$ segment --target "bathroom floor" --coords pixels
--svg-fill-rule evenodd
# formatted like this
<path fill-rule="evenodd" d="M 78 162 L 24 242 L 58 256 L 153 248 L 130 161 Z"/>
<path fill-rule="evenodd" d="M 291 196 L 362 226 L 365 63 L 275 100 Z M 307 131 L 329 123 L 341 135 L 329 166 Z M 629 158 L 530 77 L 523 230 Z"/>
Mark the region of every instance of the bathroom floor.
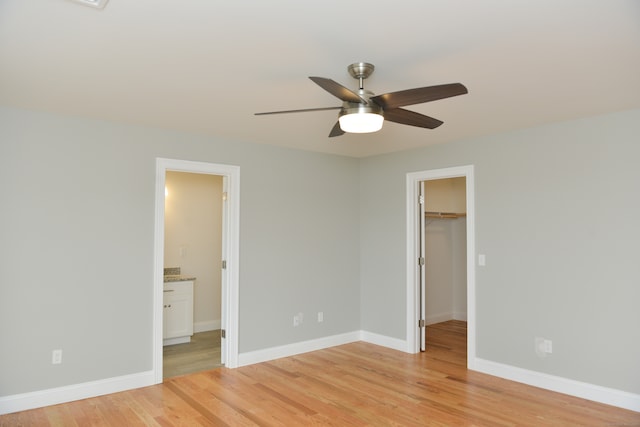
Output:
<path fill-rule="evenodd" d="M 201 371 L 214 369 L 223 365 L 220 362 L 221 358 L 220 341 L 220 330 L 214 330 L 212 331 L 200 332 L 193 335 L 190 343 L 172 345 L 163 347 L 163 378 L 165 379 L 173 377 Z"/>

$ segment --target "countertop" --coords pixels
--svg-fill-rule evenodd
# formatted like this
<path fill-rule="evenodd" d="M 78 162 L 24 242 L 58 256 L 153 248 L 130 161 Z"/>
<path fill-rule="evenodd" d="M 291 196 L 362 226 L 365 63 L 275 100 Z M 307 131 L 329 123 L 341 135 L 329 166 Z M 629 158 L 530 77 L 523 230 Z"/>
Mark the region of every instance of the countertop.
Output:
<path fill-rule="evenodd" d="M 164 278 L 164 283 L 172 282 L 187 281 L 195 281 L 196 279 L 197 278 L 191 276 L 175 275 L 165 275 Z"/>

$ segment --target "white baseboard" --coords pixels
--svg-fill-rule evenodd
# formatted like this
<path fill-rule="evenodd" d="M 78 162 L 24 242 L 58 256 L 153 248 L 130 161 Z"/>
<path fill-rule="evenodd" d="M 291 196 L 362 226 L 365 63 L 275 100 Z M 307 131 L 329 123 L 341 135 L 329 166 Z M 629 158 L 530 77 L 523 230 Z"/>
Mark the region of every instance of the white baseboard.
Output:
<path fill-rule="evenodd" d="M 194 333 L 204 332 L 208 331 L 217 330 L 221 329 L 221 321 L 222 320 L 218 319 L 216 320 L 202 321 L 198 322 L 194 322 Z"/>
<path fill-rule="evenodd" d="M 591 384 L 520 368 L 491 361 L 476 358 L 470 365 L 477 371 L 502 378 L 553 391 L 593 401 L 618 407 L 638 412 L 640 412 L 640 395 L 632 393 Z"/>
<path fill-rule="evenodd" d="M 467 321 L 467 312 L 465 311 L 463 312 L 454 312 L 453 315 L 453 320 L 463 321 Z"/>
<path fill-rule="evenodd" d="M 275 347 L 249 352 L 239 354 L 238 359 L 238 366 L 244 366 L 268 361 L 322 349 L 353 342 L 360 340 L 360 334 L 357 330 L 353 332 L 311 340 Z"/>
<path fill-rule="evenodd" d="M 251 352 L 243 353 L 239 354 L 239 366 L 244 366 L 268 361 L 332 347 L 358 341 L 363 341 L 401 351 L 405 352 L 409 352 L 406 341 L 377 334 L 365 331 L 355 331 L 353 332 L 290 344 Z"/>
<path fill-rule="evenodd" d="M 94 397 L 147 386 L 154 384 L 154 379 L 153 370 L 139 373 L 89 382 L 60 387 L 44 390 L 8 396 L 0 397 L 0 415 L 68 402 L 78 400 Z"/>
<path fill-rule="evenodd" d="M 163 346 L 169 346 L 179 344 L 189 343 L 191 340 L 191 336 L 186 336 L 182 337 L 178 337 L 174 338 L 163 339 Z"/>
<path fill-rule="evenodd" d="M 426 325 L 430 325 L 447 321 L 454 320 L 467 321 L 467 312 L 446 312 L 448 313 L 443 313 L 428 315 L 426 316 L 425 323 Z"/>
<path fill-rule="evenodd" d="M 360 340 L 370 343 L 397 350 L 399 351 L 411 353 L 412 351 L 408 349 L 407 341 L 394 338 L 365 331 L 360 331 Z"/>
<path fill-rule="evenodd" d="M 430 325 L 443 322 L 450 320 L 454 320 L 454 314 L 451 312 L 447 312 L 445 313 L 431 314 L 427 315 L 425 319 L 425 323 L 426 325 Z"/>

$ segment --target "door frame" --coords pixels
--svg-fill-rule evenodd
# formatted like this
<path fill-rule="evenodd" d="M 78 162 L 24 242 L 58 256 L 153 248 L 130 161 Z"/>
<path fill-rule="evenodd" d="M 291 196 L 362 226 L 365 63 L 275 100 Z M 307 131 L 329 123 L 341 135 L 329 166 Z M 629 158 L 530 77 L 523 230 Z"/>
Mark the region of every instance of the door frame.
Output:
<path fill-rule="evenodd" d="M 406 293 L 407 297 L 406 314 L 407 348 L 410 353 L 418 353 L 420 349 L 420 329 L 419 325 L 420 303 L 420 280 L 418 260 L 420 255 L 419 216 L 419 188 L 421 182 L 430 180 L 462 177 L 466 178 L 466 229 L 467 294 L 467 365 L 468 369 L 474 369 L 476 356 L 476 324 L 475 281 L 476 274 L 475 267 L 475 218 L 474 165 L 461 166 L 407 173 L 406 178 L 406 220 L 407 228 Z"/>
<path fill-rule="evenodd" d="M 223 203 L 223 217 L 227 220 L 222 229 L 222 259 L 227 261 L 225 270 L 226 280 L 222 282 L 227 284 L 227 293 L 223 292 L 222 308 L 223 318 L 221 322 L 226 331 L 226 355 L 221 355 L 227 368 L 234 368 L 238 367 L 239 307 L 239 230 L 240 208 L 240 167 L 238 166 L 162 158 L 156 158 L 155 226 L 154 235 L 154 276 L 153 299 L 153 375 L 155 384 L 163 383 L 163 341 L 162 336 L 163 314 L 164 258 L 165 191 L 166 172 L 171 171 L 195 173 L 222 176 L 227 188 L 222 189 L 227 193 L 226 202 Z"/>

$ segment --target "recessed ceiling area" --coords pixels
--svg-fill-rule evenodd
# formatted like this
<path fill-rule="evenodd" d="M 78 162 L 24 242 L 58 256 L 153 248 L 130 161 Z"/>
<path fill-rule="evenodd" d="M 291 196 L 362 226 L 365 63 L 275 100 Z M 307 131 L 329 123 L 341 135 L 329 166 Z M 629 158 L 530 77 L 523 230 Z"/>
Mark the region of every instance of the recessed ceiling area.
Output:
<path fill-rule="evenodd" d="M 0 10 L 0 105 L 209 135 L 214 138 L 247 141 L 356 157 L 362 157 L 640 107 L 640 2 L 633 0 L 500 1 L 496 0 L 365 2 L 324 1 L 320 2 L 239 0 L 232 2 L 197 0 L 162 2 L 151 0 L 112 0 L 101 10 L 80 6 L 71 0 L 2 0 Z M 470 93 L 406 108 L 442 120 L 444 124 L 432 130 L 386 122 L 380 131 L 368 134 L 346 134 L 334 139 L 327 136 L 338 117 L 338 111 L 255 117 L 255 112 L 336 106 L 336 99 L 309 80 L 309 76 L 325 76 L 357 92 L 358 85 L 346 68 L 355 61 L 375 64 L 375 72 L 367 80 L 367 89 L 379 94 L 411 88 L 461 82 Z"/>

